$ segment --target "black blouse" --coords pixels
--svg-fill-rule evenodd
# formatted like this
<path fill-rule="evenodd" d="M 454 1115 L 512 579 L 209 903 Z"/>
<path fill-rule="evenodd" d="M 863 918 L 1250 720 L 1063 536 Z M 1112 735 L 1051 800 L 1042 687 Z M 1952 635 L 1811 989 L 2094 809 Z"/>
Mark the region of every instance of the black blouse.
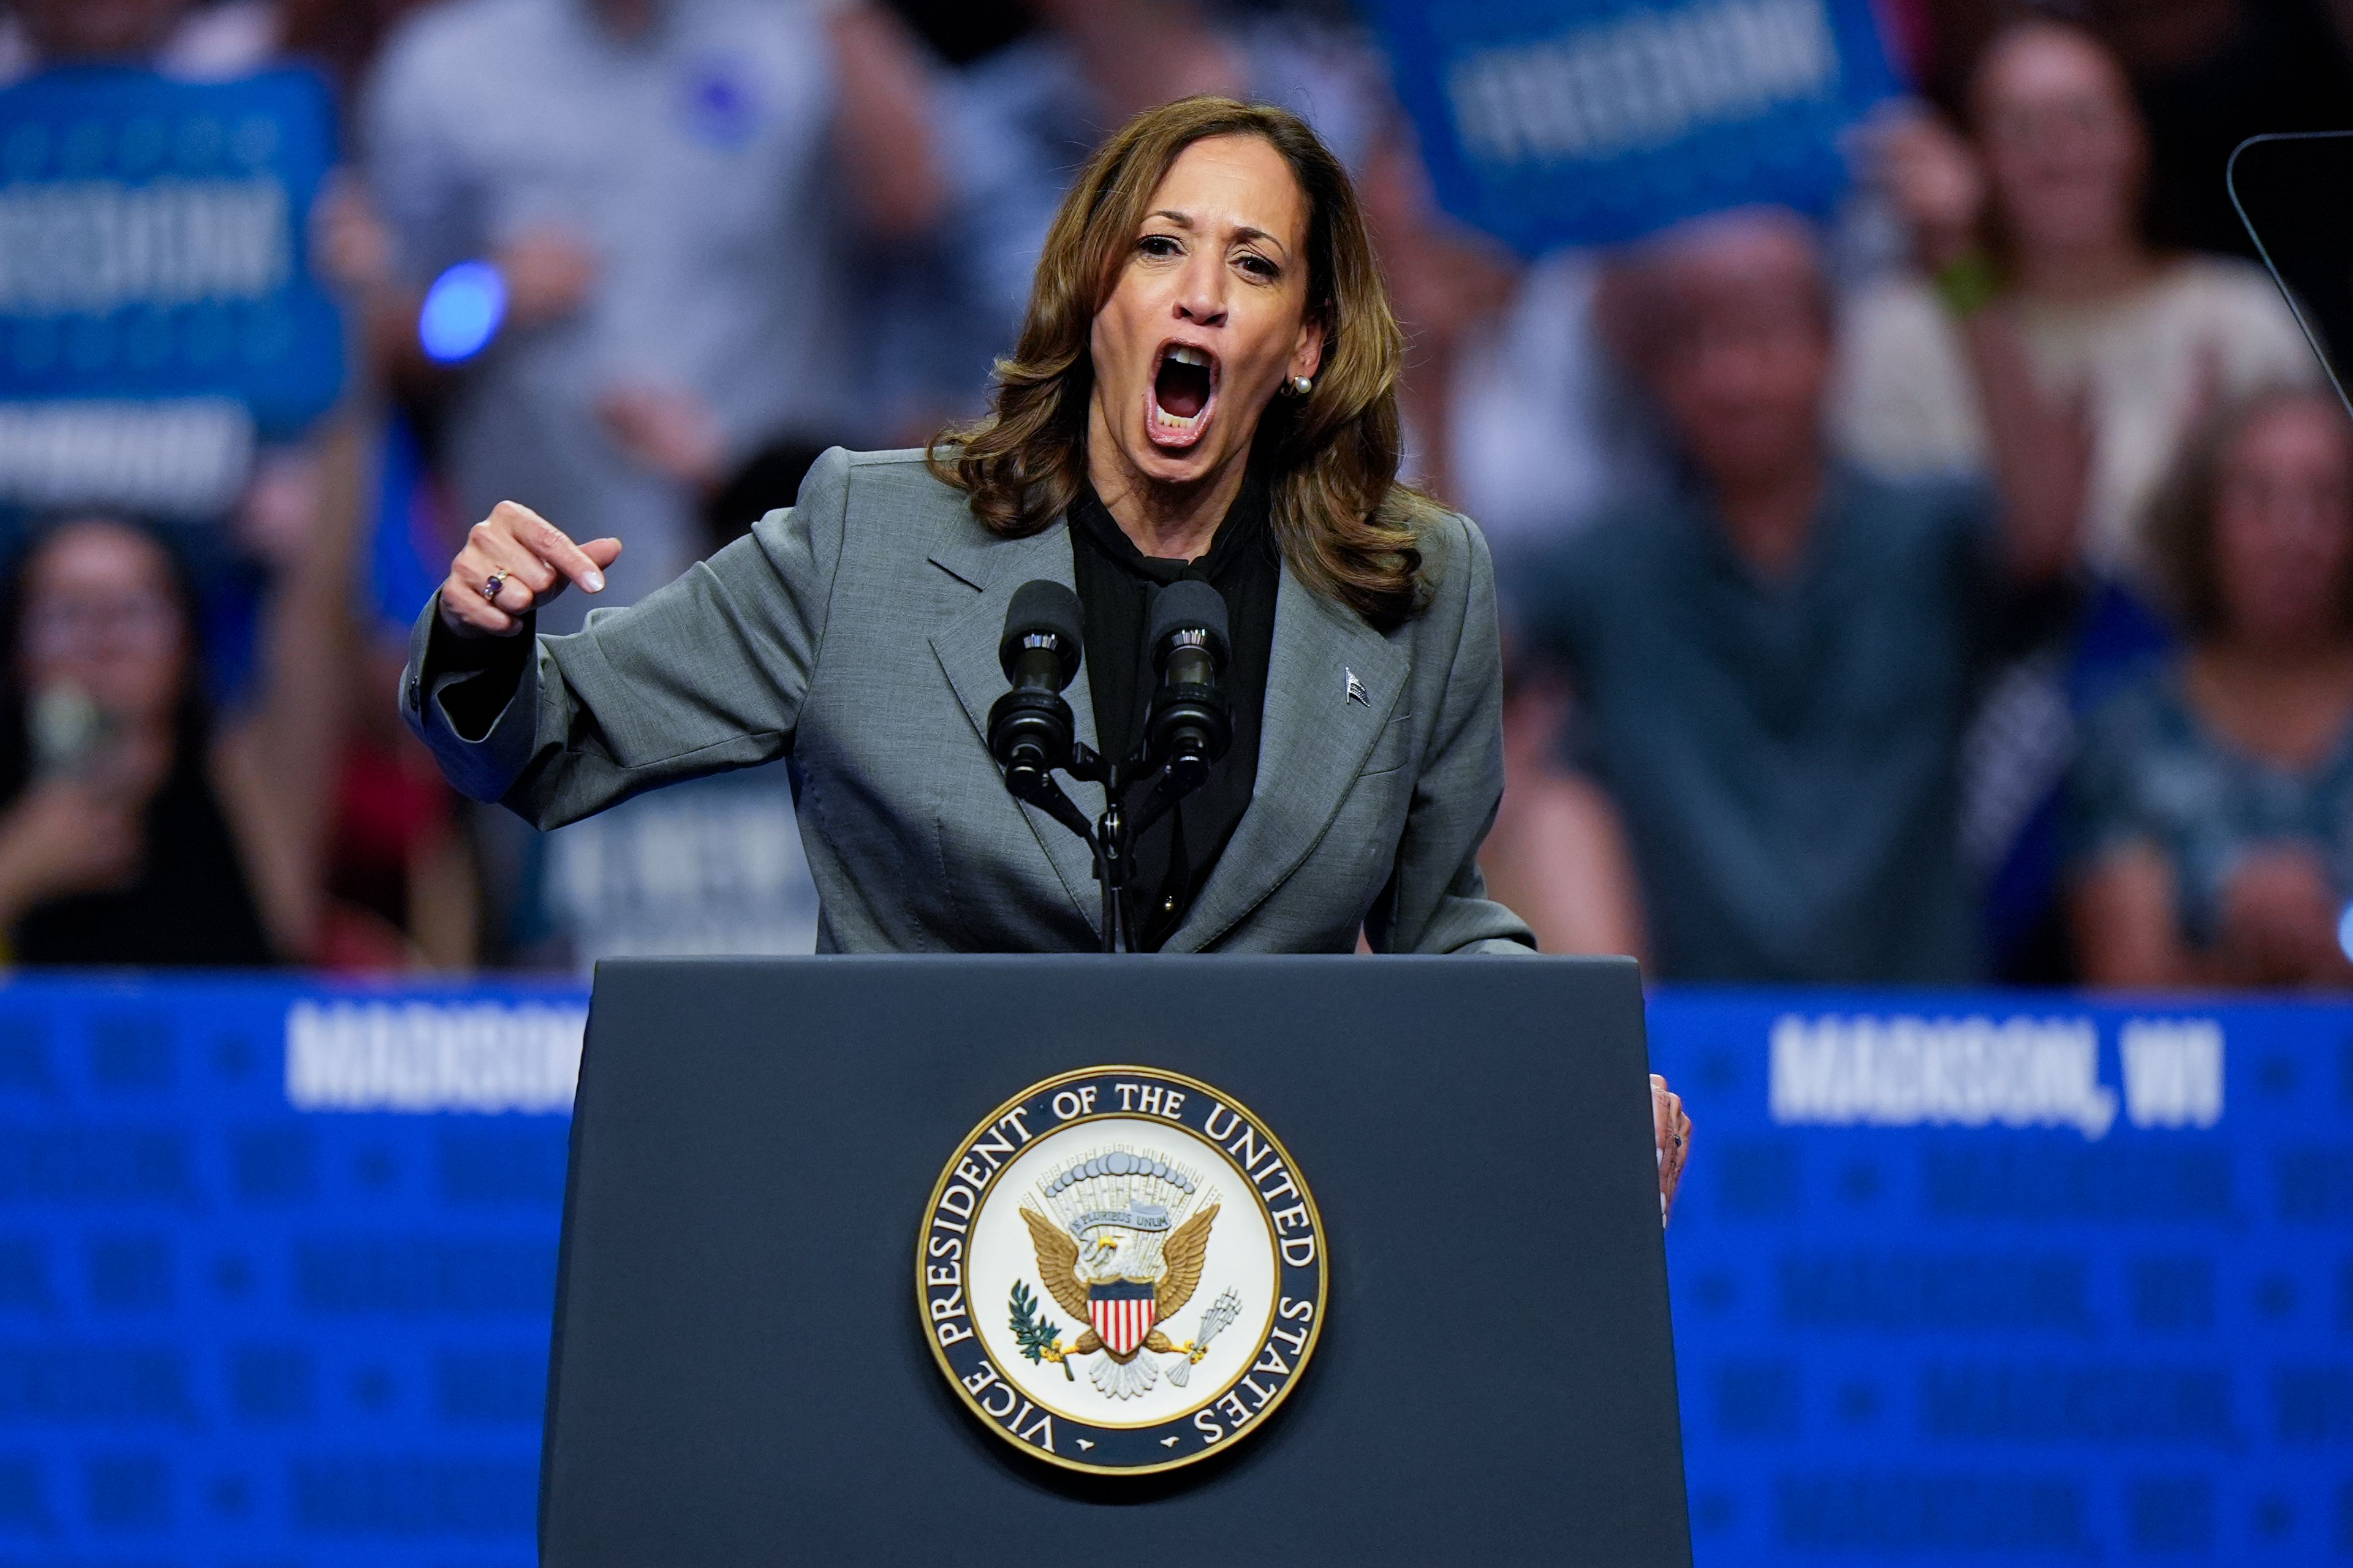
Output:
<path fill-rule="evenodd" d="M 1225 680 L 1233 725 L 1232 745 L 1200 789 L 1136 838 L 1133 886 L 1140 891 L 1134 923 L 1136 947 L 1154 952 L 1176 931 L 1201 890 L 1252 797 L 1281 571 L 1264 475 L 1253 465 L 1206 554 L 1191 562 L 1145 556 L 1123 531 L 1090 485 L 1069 509 L 1077 590 L 1082 605 L 1085 656 L 1100 748 L 1113 760 L 1126 760 L 1139 750 L 1157 679 L 1146 642 L 1152 600 L 1163 585 L 1183 580 L 1204 581 L 1219 591 L 1229 607 L 1230 659 Z"/>

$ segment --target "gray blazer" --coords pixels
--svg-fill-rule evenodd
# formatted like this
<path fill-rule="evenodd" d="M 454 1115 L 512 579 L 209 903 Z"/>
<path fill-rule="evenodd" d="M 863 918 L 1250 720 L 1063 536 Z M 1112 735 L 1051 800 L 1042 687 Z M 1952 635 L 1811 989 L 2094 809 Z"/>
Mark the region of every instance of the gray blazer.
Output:
<path fill-rule="evenodd" d="M 1006 688 L 997 652 L 1009 597 L 1028 580 L 1075 578 L 1066 525 L 1016 541 L 991 535 L 914 451 L 854 454 L 834 448 L 811 469 L 796 503 L 631 608 L 596 611 L 577 636 L 540 637 L 513 695 L 479 736 L 459 735 L 444 703 L 459 682 L 496 678 L 454 668 L 432 605 L 417 620 L 402 690 L 405 713 L 458 789 L 554 828 L 662 784 L 788 757 L 807 859 L 822 900 L 820 951 L 1082 951 L 1099 947 L 1100 892 L 1085 845 L 1043 813 L 1009 797 L 984 741 L 987 710 Z M 1502 795 L 1500 651 L 1491 558 L 1474 526 L 1451 515 L 1422 541 L 1435 596 L 1426 614 L 1385 637 L 1284 573 L 1279 592 L 1254 797 L 1168 951 L 1346 952 L 1362 927 L 1383 952 L 1527 951 L 1534 939 L 1514 913 L 1488 900 L 1475 858 Z M 1084 668 L 1069 692 L 1082 740 L 1095 742 Z M 1065 784 L 1091 818 L 1103 808 L 1100 785 Z"/>

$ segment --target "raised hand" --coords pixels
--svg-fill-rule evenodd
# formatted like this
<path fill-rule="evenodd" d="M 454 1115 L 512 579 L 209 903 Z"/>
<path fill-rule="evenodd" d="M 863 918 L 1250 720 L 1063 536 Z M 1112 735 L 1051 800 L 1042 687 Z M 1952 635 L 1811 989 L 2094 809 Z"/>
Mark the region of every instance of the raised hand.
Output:
<path fill-rule="evenodd" d="M 497 251 L 493 261 L 506 284 L 509 319 L 515 326 L 526 328 L 564 319 L 585 306 L 596 288 L 599 273 L 596 258 L 585 241 L 561 226 L 540 224 L 524 228 Z"/>
<path fill-rule="evenodd" d="M 438 595 L 439 615 L 449 630 L 465 637 L 512 636 L 522 628 L 522 617 L 575 584 L 591 595 L 604 590 L 604 571 L 622 553 L 621 541 L 610 537 L 577 543 L 526 506 L 505 500 L 470 531 L 466 544 L 455 558 Z"/>
<path fill-rule="evenodd" d="M 683 389 L 648 384 L 615 386 L 596 400 L 596 412 L 608 437 L 632 460 L 699 489 L 715 489 L 726 479 L 726 442 L 717 416 L 699 396 Z"/>
<path fill-rule="evenodd" d="M 1866 143 L 1892 201 L 1911 227 L 1923 269 L 1933 273 L 1957 260 L 1979 241 L 1988 201 L 1988 183 L 1978 155 L 1966 140 L 1933 111 L 1893 110 L 1876 119 L 1866 132 Z"/>

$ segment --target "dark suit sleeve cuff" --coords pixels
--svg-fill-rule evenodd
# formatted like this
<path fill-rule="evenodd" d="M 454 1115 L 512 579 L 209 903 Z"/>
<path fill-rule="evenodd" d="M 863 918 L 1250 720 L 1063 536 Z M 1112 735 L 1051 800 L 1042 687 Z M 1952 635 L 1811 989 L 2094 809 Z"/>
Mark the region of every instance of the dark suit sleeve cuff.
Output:
<path fill-rule="evenodd" d="M 463 637 L 450 631 L 439 617 L 437 602 L 428 602 L 414 625 L 401 692 L 404 717 L 434 752 L 453 785 L 472 798 L 492 800 L 501 797 L 522 771 L 534 743 L 537 716 L 537 640 L 528 616 L 521 633 L 506 637 Z"/>

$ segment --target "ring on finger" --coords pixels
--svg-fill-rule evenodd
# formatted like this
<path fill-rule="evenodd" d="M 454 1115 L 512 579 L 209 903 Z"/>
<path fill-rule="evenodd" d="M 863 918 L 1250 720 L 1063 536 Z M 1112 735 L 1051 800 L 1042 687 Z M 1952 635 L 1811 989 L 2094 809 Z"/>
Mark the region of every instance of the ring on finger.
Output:
<path fill-rule="evenodd" d="M 486 578 L 481 585 L 481 592 L 486 601 L 495 603 L 507 580 L 507 574 L 502 568 L 491 572 Z"/>

